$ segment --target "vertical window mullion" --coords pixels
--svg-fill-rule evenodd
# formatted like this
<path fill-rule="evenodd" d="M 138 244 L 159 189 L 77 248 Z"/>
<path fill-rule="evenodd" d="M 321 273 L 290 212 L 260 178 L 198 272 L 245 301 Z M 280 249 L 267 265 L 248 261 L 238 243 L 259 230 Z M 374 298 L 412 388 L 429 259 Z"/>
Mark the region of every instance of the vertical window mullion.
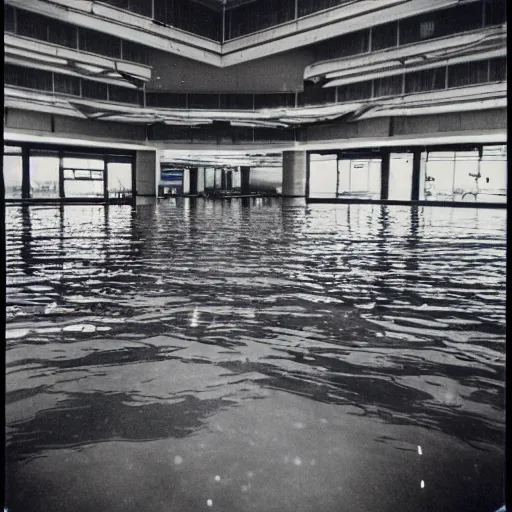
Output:
<path fill-rule="evenodd" d="M 120 60 L 123 60 L 123 39 L 120 39 Z"/>
<path fill-rule="evenodd" d="M 482 3 L 482 28 L 485 28 L 486 24 L 486 0 L 483 0 Z"/>
<path fill-rule="evenodd" d="M 402 76 L 401 93 L 402 96 L 405 95 L 405 89 L 406 73 L 404 69 Z"/>
<path fill-rule="evenodd" d="M 103 161 L 104 165 L 103 172 L 103 178 L 104 184 L 103 182 L 104 188 L 103 186 L 104 194 L 104 200 L 108 200 L 109 197 L 108 192 L 108 169 L 107 160 L 105 156 L 104 155 Z"/>
<path fill-rule="evenodd" d="M 492 60 L 488 59 L 487 64 L 487 81 L 488 83 L 491 82 L 491 61 Z"/>
<path fill-rule="evenodd" d="M 55 73 L 52 72 L 51 75 L 52 73 L 52 95 L 55 95 Z"/>
<path fill-rule="evenodd" d="M 449 87 L 449 67 L 447 63 L 445 70 L 445 89 L 448 89 Z"/>
<path fill-rule="evenodd" d="M 369 30 L 368 47 L 367 53 L 368 52 L 369 54 L 372 50 L 372 34 L 373 30 L 371 29 L 374 27 L 370 27 Z"/>
<path fill-rule="evenodd" d="M 397 27 L 396 42 L 396 46 L 399 47 L 400 45 L 400 23 L 401 22 L 397 21 Z"/>
<path fill-rule="evenodd" d="M 335 94 L 334 103 L 338 103 L 338 87 L 335 87 Z"/>
<path fill-rule="evenodd" d="M 18 18 L 17 13 L 18 15 L 18 10 L 17 8 L 13 8 L 13 23 L 14 33 L 17 34 L 18 30 Z"/>
<path fill-rule="evenodd" d="M 371 93 L 370 98 L 373 99 L 375 95 L 375 80 L 372 80 L 371 83 Z"/>

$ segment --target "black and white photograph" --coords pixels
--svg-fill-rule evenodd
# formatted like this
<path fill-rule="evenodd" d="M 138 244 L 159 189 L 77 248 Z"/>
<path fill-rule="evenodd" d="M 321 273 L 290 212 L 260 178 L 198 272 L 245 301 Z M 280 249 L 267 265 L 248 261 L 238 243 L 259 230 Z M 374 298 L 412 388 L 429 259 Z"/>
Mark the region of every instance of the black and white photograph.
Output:
<path fill-rule="evenodd" d="M 4 137 L 1 188 L 4 250 L 2 268 L 5 304 L 5 367 L 4 512 L 505 512 L 509 509 L 506 461 L 507 103 L 507 0 L 4 0 Z"/>

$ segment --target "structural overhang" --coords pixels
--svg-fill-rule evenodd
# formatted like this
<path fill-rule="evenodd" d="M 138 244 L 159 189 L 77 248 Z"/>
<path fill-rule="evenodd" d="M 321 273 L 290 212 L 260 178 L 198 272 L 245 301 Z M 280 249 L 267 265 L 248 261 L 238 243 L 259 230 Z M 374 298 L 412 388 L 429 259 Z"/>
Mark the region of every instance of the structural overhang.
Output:
<path fill-rule="evenodd" d="M 8 4 L 77 25 L 108 33 L 114 33 L 121 38 L 218 67 L 226 67 L 284 52 L 289 51 L 361 29 L 434 10 L 477 1 L 478 0 L 450 0 L 359 0 L 300 18 L 259 32 L 228 41 L 222 44 L 175 28 L 156 24 L 151 19 L 92 0 L 5 0 Z"/>

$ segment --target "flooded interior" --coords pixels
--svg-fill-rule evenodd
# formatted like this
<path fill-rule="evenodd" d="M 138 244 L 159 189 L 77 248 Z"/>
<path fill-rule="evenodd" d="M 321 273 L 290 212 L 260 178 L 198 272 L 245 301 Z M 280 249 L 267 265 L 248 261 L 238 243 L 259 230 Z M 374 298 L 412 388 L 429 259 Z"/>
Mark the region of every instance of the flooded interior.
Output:
<path fill-rule="evenodd" d="M 136 207 L 95 205 L 15 206 L 5 207 L 7 259 L 6 506 L 10 512 L 53 511 L 319 511 L 397 511 L 492 512 L 504 503 L 504 419 L 506 211 L 381 205 L 306 205 L 299 201 L 269 198 L 245 200 L 173 199 Z"/>

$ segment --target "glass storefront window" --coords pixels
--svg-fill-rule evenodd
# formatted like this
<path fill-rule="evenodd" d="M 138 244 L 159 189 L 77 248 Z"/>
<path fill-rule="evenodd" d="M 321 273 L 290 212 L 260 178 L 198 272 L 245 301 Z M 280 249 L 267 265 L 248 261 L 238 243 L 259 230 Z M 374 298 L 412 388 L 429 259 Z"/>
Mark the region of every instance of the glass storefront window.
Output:
<path fill-rule="evenodd" d="M 123 198 L 132 195 L 132 165 L 129 163 L 123 163 L 111 162 L 107 164 L 108 186 L 108 194 L 109 198 Z"/>
<path fill-rule="evenodd" d="M 54 151 L 47 151 L 31 150 L 29 163 L 30 181 L 30 196 L 35 199 L 40 198 L 59 198 L 59 171 L 60 161 L 58 152 Z"/>
<path fill-rule="evenodd" d="M 349 198 L 371 199 L 376 200 L 380 199 L 381 185 L 381 159 L 366 159 L 350 160 L 339 160 L 338 165 L 339 180 L 338 181 L 338 197 Z"/>
<path fill-rule="evenodd" d="M 5 192 L 5 198 L 17 199 L 21 199 L 22 195 L 22 163 L 21 148 L 13 146 L 4 146 L 3 167 L 3 176 Z"/>
<path fill-rule="evenodd" d="M 310 154 L 310 163 L 309 194 L 311 198 L 335 198 L 337 194 L 337 182 L 338 178 L 337 155 L 320 155 Z"/>
<path fill-rule="evenodd" d="M 430 152 L 428 154 L 425 169 L 424 191 L 425 199 L 434 201 L 438 200 L 445 201 L 452 201 L 453 197 L 455 166 L 455 152 Z"/>
<path fill-rule="evenodd" d="M 412 168 L 413 156 L 405 154 L 391 154 L 390 159 L 388 199 L 393 200 L 403 200 L 407 201 L 411 200 L 412 188 Z"/>
<path fill-rule="evenodd" d="M 479 200 L 487 202 L 497 202 L 506 203 L 507 197 L 507 160 L 506 145 L 500 146 L 487 146 L 483 148 L 482 157 L 480 164 L 480 170 L 481 178 L 479 181 Z"/>

